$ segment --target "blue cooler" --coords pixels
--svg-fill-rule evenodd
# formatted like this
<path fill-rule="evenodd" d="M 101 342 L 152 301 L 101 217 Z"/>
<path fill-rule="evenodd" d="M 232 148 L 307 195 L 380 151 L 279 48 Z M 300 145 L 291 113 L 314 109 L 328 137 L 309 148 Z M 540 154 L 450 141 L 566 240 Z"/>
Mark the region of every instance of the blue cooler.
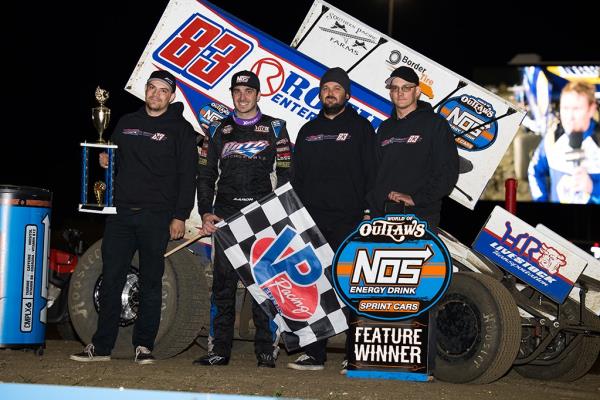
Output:
<path fill-rule="evenodd" d="M 52 193 L 45 189 L 4 185 L 0 185 L 0 347 L 29 347 L 42 349 L 45 343 L 48 279 L 48 265 L 50 234 L 50 221 Z"/>

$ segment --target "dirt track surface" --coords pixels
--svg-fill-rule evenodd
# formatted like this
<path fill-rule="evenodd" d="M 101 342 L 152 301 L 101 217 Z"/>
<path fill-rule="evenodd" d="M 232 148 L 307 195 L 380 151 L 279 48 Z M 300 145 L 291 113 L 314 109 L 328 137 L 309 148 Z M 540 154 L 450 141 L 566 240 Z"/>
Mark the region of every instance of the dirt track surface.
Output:
<path fill-rule="evenodd" d="M 47 340 L 45 354 L 40 357 L 30 351 L 14 350 L 0 350 L 0 381 L 5 382 L 37 384 L 56 384 L 78 386 L 119 387 L 141 389 L 254 395 L 311 399 L 429 399 L 462 400 L 499 398 L 504 399 L 548 400 L 567 399 L 600 399 L 600 375 L 590 374 L 573 383 L 559 383 L 539 381 L 525 379 L 513 372 L 496 382 L 486 385 L 455 385 L 438 381 L 430 383 L 416 383 L 400 381 L 351 379 L 339 375 L 339 366 L 343 357 L 341 353 L 329 353 L 325 371 L 313 372 L 296 371 L 286 368 L 286 364 L 298 356 L 281 353 L 275 369 L 257 369 L 251 343 L 236 341 L 230 365 L 223 367 L 199 367 L 191 365 L 193 360 L 205 352 L 197 344 L 174 358 L 159 361 L 153 365 L 139 366 L 131 360 L 113 360 L 109 362 L 79 363 L 68 359 L 69 354 L 81 351 L 82 346 L 76 341 Z"/>

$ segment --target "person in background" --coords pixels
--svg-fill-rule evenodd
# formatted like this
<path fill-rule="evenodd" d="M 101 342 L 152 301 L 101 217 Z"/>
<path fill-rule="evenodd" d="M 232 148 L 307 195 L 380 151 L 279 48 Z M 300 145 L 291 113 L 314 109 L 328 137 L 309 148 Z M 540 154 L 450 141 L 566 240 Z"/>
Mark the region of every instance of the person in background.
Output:
<path fill-rule="evenodd" d="M 100 302 L 97 329 L 91 341 L 82 352 L 69 356 L 73 360 L 83 362 L 108 361 L 117 338 L 121 311 L 121 295 L 134 254 L 139 251 L 139 306 L 133 332 L 132 343 L 135 350 L 135 362 L 139 364 L 152 364 L 155 360 L 152 351 L 160 323 L 162 295 L 162 278 L 164 270 L 164 255 L 169 240 L 183 237 L 185 230 L 184 223 L 193 208 L 197 159 L 196 136 L 191 124 L 183 118 L 183 103 L 175 102 L 176 78 L 167 71 L 153 71 L 145 86 L 145 105 L 136 112 L 124 116 L 119 120 L 111 137 L 112 142 L 119 146 L 116 151 L 115 204 L 118 214 L 107 216 L 102 245 L 103 279 L 100 288 Z M 105 169 L 108 165 L 107 153 L 100 153 L 100 163 Z"/>
<path fill-rule="evenodd" d="M 588 83 L 575 81 L 569 83 L 563 88 L 560 98 L 560 123 L 551 131 L 547 133 L 536 149 L 528 168 L 528 178 L 531 194 L 534 201 L 545 201 L 578 204 L 600 204 L 600 128 L 598 122 L 592 118 L 597 110 L 594 85 Z"/>

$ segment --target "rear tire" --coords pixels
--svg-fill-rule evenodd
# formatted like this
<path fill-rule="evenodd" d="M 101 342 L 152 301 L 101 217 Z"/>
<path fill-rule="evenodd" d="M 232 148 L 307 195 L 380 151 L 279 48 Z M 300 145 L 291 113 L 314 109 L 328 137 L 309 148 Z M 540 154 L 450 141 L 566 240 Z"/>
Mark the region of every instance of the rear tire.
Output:
<path fill-rule="evenodd" d="M 516 303 L 509 291 L 497 280 L 486 275 L 469 272 L 459 272 L 454 274 L 448 291 L 435 308 L 434 315 L 437 353 L 435 361 L 434 377 L 447 382 L 480 384 L 492 382 L 503 376 L 510 368 L 518 352 L 521 335 L 520 317 Z"/>
<path fill-rule="evenodd" d="M 158 359 L 171 357 L 186 349 L 193 341 L 203 326 L 208 326 L 209 310 L 209 300 L 204 267 L 199 262 L 199 258 L 185 249 L 183 249 L 165 259 L 165 271 L 163 277 L 161 320 L 153 352 Z M 81 257 L 76 269 L 72 275 L 69 290 L 69 311 L 71 320 L 77 333 L 84 344 L 90 343 L 96 328 L 98 318 L 97 301 L 94 297 L 102 278 L 101 239 L 90 247 Z M 126 317 L 122 316 L 118 337 L 111 355 L 115 358 L 129 358 L 134 356 L 131 340 L 137 308 L 136 279 L 135 275 L 139 265 L 137 252 L 133 259 L 130 274 L 133 283 L 131 287 L 132 294 L 129 298 L 129 308 Z M 172 249 L 181 242 L 170 242 L 167 249 Z"/>

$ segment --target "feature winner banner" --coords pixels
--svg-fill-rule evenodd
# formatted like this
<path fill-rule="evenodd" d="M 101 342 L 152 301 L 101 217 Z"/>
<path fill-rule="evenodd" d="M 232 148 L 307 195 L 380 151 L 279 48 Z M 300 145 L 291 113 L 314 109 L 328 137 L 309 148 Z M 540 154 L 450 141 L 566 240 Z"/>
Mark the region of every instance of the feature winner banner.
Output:
<path fill-rule="evenodd" d="M 407 66 L 414 69 L 420 77 L 421 99 L 431 103 L 435 111 L 447 119 L 453 131 L 461 160 L 460 175 L 456 186 L 450 197 L 466 207 L 473 209 L 486 185 L 507 149 L 525 115 L 523 111 L 487 90 L 469 81 L 393 39 L 377 31 L 324 1 L 315 0 L 294 40 L 291 45 L 303 53 L 328 66 L 339 66 L 348 72 L 351 80 L 388 99 L 389 95 L 384 82 L 394 69 L 401 66 Z"/>
<path fill-rule="evenodd" d="M 347 356 L 348 364 L 347 377 L 366 378 L 374 378 L 425 381 L 429 380 L 429 367 L 432 355 L 429 351 L 429 341 L 431 337 L 429 312 L 418 317 L 396 322 L 381 322 L 363 318 L 359 318 L 351 323 L 350 331 L 353 347 Z"/>
<path fill-rule="evenodd" d="M 569 250 L 558 242 L 529 225 L 497 205 L 475 240 L 472 247 L 487 258 L 507 271 L 558 303 L 563 303 L 579 276 L 587 266 L 587 261 Z"/>
<path fill-rule="evenodd" d="M 348 357 L 348 377 L 360 377 L 417 380 L 422 381 L 428 380 L 428 367 L 430 315 L 428 311 L 443 296 L 450 282 L 452 271 L 451 259 L 443 242 L 428 228 L 427 223 L 412 215 L 386 215 L 385 217 L 362 222 L 338 249 L 333 265 L 333 278 L 335 287 L 342 300 L 359 316 L 351 325 L 351 339 Z"/>
<path fill-rule="evenodd" d="M 214 240 L 223 248 L 226 255 L 250 293 L 277 325 L 287 350 L 293 351 L 319 340 L 335 335 L 348 329 L 344 305 L 338 297 L 327 276 L 334 253 L 288 182 L 260 200 L 251 204 L 218 225 L 219 229 L 214 233 Z"/>
<path fill-rule="evenodd" d="M 319 99 L 319 80 L 326 67 L 287 45 L 271 37 L 205 1 L 185 0 L 171 0 L 158 24 L 126 86 L 127 90 L 143 100 L 146 81 L 150 74 L 157 69 L 168 70 L 178 78 L 177 101 L 182 101 L 185 107 L 184 115 L 199 132 L 202 125 L 228 114 L 219 103 L 233 108 L 230 90 L 231 76 L 241 70 L 250 70 L 256 73 L 261 82 L 261 97 L 259 105 L 263 113 L 286 121 L 290 138 L 294 142 L 298 131 L 303 124 L 317 115 L 321 106 Z M 353 83 L 351 103 L 358 113 L 370 120 L 375 128 L 387 117 L 392 105 L 389 101 Z"/>

